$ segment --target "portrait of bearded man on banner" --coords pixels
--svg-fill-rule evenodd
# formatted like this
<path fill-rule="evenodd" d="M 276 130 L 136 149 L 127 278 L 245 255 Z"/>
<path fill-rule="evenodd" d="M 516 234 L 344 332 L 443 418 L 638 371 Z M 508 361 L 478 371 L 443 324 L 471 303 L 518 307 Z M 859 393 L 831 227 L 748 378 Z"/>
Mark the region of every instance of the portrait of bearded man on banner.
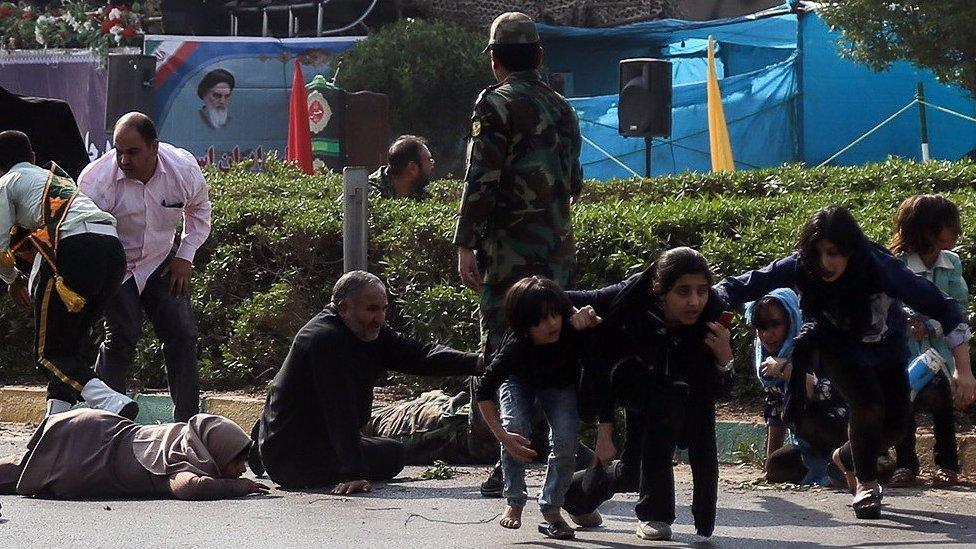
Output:
<path fill-rule="evenodd" d="M 235 78 L 229 71 L 219 68 L 206 73 L 198 85 L 197 94 L 203 101 L 203 105 L 199 111 L 200 119 L 211 128 L 216 130 L 224 127 L 230 120 L 228 113 L 231 95 L 235 86 Z"/>

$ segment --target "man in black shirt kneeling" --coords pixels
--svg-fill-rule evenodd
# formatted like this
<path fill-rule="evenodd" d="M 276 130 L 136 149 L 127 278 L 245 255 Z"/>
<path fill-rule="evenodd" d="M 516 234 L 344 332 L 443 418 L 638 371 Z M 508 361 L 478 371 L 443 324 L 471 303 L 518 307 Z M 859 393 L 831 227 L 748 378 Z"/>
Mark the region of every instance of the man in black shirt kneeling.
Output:
<path fill-rule="evenodd" d="M 403 445 L 392 439 L 362 436 L 361 429 L 370 418 L 375 383 L 387 369 L 420 376 L 471 375 L 481 369 L 481 355 L 462 352 L 437 344 L 423 344 L 396 332 L 386 325 L 387 299 L 385 286 L 375 275 L 362 271 L 352 271 L 342 276 L 335 285 L 330 303 L 298 332 L 284 363 L 271 384 L 263 413 L 254 432 L 257 450 L 248 461 L 255 473 L 260 473 L 261 461 L 272 481 L 285 488 L 313 488 L 336 484 L 333 493 L 346 494 L 371 491 L 370 481 L 393 479 L 404 467 Z"/>

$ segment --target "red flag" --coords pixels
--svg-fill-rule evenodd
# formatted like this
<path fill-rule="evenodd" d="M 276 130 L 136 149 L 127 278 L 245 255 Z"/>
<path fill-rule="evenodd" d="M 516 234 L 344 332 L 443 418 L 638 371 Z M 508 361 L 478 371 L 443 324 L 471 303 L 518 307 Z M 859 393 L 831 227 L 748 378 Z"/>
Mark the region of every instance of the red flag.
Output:
<path fill-rule="evenodd" d="M 294 74 L 290 102 L 287 145 L 286 150 L 286 159 L 295 162 L 301 170 L 308 174 L 314 174 L 312 154 L 311 138 L 307 100 L 307 95 L 300 63 L 296 58 L 294 65 Z"/>

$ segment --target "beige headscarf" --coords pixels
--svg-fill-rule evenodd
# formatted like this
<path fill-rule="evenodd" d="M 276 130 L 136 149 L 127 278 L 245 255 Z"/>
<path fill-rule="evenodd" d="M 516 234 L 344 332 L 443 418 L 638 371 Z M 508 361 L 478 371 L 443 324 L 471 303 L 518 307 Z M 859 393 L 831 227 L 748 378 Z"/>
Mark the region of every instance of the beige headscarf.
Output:
<path fill-rule="evenodd" d="M 133 439 L 133 451 L 137 460 L 151 473 L 162 475 L 171 475 L 181 472 L 189 472 L 199 475 L 219 477 L 221 469 L 251 444 L 250 436 L 234 422 L 221 416 L 206 414 L 196 414 L 186 423 L 177 423 L 140 427 Z"/>

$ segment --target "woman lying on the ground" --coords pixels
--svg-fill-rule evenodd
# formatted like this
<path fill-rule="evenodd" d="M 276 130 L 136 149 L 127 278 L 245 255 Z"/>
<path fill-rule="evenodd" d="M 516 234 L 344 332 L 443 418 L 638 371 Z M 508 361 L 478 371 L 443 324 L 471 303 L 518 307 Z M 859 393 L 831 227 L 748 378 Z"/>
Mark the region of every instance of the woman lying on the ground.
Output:
<path fill-rule="evenodd" d="M 710 289 L 713 276 L 705 258 L 695 250 L 683 247 L 665 251 L 649 269 L 616 285 L 594 291 L 566 292 L 575 307 L 592 306 L 604 322 L 593 334 L 603 355 L 613 362 L 608 393 L 627 411 L 625 445 L 621 457 L 604 470 L 577 472 L 567 494 L 564 509 L 575 515 L 589 514 L 616 492 L 639 491 L 639 499 L 634 511 L 638 518 L 637 535 L 643 539 L 662 540 L 671 539 L 671 525 L 675 519 L 675 493 L 672 461 L 675 447 L 687 448 L 694 482 L 692 510 L 697 534 L 710 537 L 714 529 L 718 480 L 714 402 L 716 391 L 730 379 L 732 358 L 728 329 L 717 322 L 722 313 Z"/>
<path fill-rule="evenodd" d="M 170 497 L 189 500 L 220 499 L 267 492 L 268 487 L 251 479 L 239 478 L 245 471 L 245 461 L 251 442 L 250 437 L 232 421 L 220 416 L 201 414 L 191 417 L 189 422 L 142 426 L 115 414 L 93 409 L 80 409 L 46 417 L 27 444 L 27 451 L 0 459 L 0 494 L 16 494 L 67 499 L 102 497 Z"/>
<path fill-rule="evenodd" d="M 814 356 L 803 347 L 818 351 L 822 367 L 849 406 L 849 440 L 834 456 L 834 462 L 844 469 L 854 471 L 856 482 L 853 508 L 858 518 L 879 518 L 882 496 L 876 469 L 877 455 L 903 438 L 910 414 L 908 381 L 905 369 L 908 357 L 906 320 L 899 300 L 942 324 L 962 375 L 958 383 L 961 404 L 972 404 L 976 383 L 971 374 L 968 344 L 971 334 L 954 300 L 938 290 L 931 282 L 911 272 L 885 248 L 868 240 L 849 211 L 841 206 L 830 206 L 813 213 L 801 231 L 796 253 L 777 260 L 762 269 L 724 280 L 714 288 L 730 307 L 739 307 L 779 287 L 795 287 L 801 296 L 801 305 L 807 323 L 794 344 L 794 369 L 808 370 L 796 356 Z"/>
<path fill-rule="evenodd" d="M 755 371 L 766 392 L 763 414 L 767 426 L 766 477 L 768 481 L 829 486 L 831 482 L 827 472 L 831 454 L 847 440 L 847 405 L 832 388 L 830 381 L 822 372 L 804 372 L 804 379 L 793 380 L 793 340 L 800 332 L 802 320 L 798 297 L 792 289 L 781 288 L 772 291 L 762 298 L 746 306 L 745 317 L 749 325 L 756 330 L 755 349 Z M 787 443 L 787 436 L 791 431 L 793 440 Z"/>

